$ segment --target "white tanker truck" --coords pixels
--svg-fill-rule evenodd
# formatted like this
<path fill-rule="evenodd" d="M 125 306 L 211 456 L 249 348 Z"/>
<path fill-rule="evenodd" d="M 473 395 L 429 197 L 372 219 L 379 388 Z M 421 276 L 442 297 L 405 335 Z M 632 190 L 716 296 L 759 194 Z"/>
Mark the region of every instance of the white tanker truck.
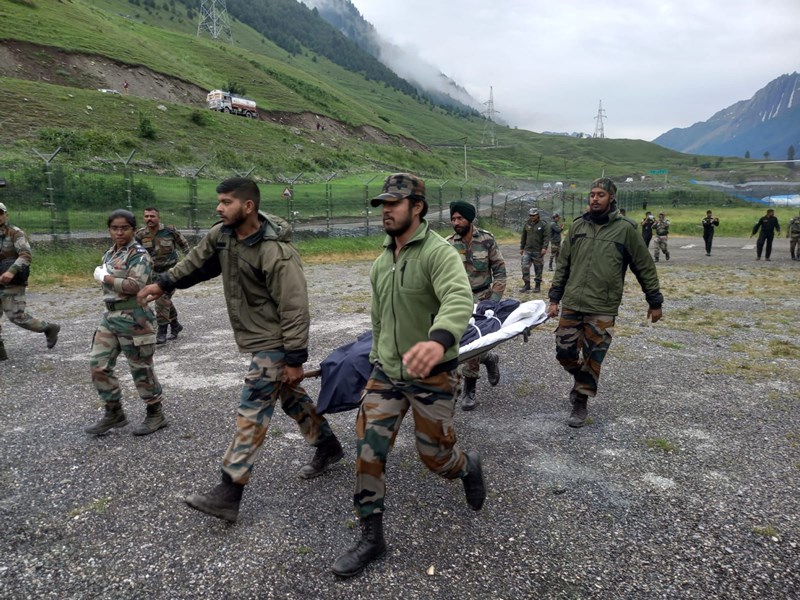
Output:
<path fill-rule="evenodd" d="M 258 113 L 256 103 L 251 100 L 233 95 L 229 92 L 221 90 L 212 90 L 207 95 L 207 107 L 212 110 L 240 115 L 252 118 L 258 118 Z"/>

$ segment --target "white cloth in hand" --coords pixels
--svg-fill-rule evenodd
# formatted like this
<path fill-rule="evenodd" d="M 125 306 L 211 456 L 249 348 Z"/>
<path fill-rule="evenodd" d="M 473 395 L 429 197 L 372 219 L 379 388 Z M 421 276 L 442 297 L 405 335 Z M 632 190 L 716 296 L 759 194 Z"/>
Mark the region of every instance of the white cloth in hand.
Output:
<path fill-rule="evenodd" d="M 109 273 L 105 264 L 103 264 L 95 268 L 94 273 L 94 279 L 103 284 L 104 277 L 109 274 Z"/>

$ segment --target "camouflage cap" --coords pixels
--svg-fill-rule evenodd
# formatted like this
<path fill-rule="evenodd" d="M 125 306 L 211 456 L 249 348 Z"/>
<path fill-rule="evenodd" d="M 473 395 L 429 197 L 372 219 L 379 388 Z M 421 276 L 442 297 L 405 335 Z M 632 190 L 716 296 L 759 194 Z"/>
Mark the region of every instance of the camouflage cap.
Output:
<path fill-rule="evenodd" d="M 415 176 L 408 173 L 396 173 L 386 178 L 382 189 L 382 193 L 371 200 L 371 204 L 374 208 L 383 203 L 384 200 L 398 200 L 408 197 L 416 198 L 425 201 L 425 184 L 423 180 Z"/>
<path fill-rule="evenodd" d="M 1 203 L 0 204 L 0 212 L 7 212 L 7 208 L 6 208 L 5 204 Z"/>
<path fill-rule="evenodd" d="M 534 208 L 529 209 L 528 213 L 529 215 L 530 216 L 539 215 L 539 209 L 534 207 Z"/>
<path fill-rule="evenodd" d="M 606 177 L 602 177 L 594 180 L 591 185 L 589 189 L 598 188 L 603 189 L 611 195 L 611 196 L 615 196 L 617 191 L 617 186 L 610 178 Z"/>

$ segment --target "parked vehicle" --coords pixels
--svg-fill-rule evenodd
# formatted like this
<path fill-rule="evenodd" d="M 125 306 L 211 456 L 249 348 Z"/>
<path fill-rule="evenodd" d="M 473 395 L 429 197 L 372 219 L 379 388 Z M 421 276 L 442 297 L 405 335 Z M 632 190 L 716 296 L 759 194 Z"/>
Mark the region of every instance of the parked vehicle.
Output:
<path fill-rule="evenodd" d="M 242 97 L 236 96 L 227 91 L 219 90 L 213 90 L 207 94 L 207 107 L 212 110 L 254 118 L 258 117 L 257 107 L 254 101 Z"/>

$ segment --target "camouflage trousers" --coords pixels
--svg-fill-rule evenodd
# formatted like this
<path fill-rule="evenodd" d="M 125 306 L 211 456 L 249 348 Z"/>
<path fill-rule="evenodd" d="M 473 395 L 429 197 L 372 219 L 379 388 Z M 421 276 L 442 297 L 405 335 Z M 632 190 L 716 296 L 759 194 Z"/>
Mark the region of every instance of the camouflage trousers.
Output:
<path fill-rule="evenodd" d="M 535 252 L 523 251 L 521 258 L 521 262 L 522 278 L 524 283 L 529 284 L 530 282 L 530 276 L 531 264 L 534 268 L 534 279 L 535 283 L 540 284 L 542 281 L 543 267 L 544 259 L 540 252 Z"/>
<path fill-rule="evenodd" d="M 93 337 L 90 353 L 90 368 L 92 381 L 102 401 L 106 404 L 110 402 L 121 402 L 122 396 L 119 381 L 114 372 L 118 356 L 123 353 L 127 360 L 137 392 L 147 405 L 162 401 L 162 388 L 155 374 L 153 363 L 153 357 L 155 349 L 155 318 L 152 310 L 138 307 L 133 309 L 106 312 L 96 330 Z"/>
<path fill-rule="evenodd" d="M 565 370 L 574 377 L 573 391 L 591 397 L 596 396 L 602 363 L 611 344 L 615 317 L 607 315 L 587 314 L 563 308 L 556 331 L 556 358 Z"/>
<path fill-rule="evenodd" d="M 164 292 L 160 297 L 155 300 L 155 312 L 158 325 L 166 325 L 177 321 L 177 312 L 172 301 L 175 290 L 168 292 Z"/>
<path fill-rule="evenodd" d="M 793 259 L 800 256 L 800 238 L 791 237 L 790 242 L 790 254 Z"/>
<path fill-rule="evenodd" d="M 24 286 L 14 286 L 12 287 L 0 288 L 0 302 L 2 306 L 2 313 L 6 315 L 10 322 L 24 329 L 40 333 L 43 333 L 48 326 L 47 322 L 35 318 L 26 312 L 26 307 L 25 290 Z M 0 337 L 2 334 L 2 314 L 0 314 Z"/>
<path fill-rule="evenodd" d="M 558 260 L 560 253 L 560 243 L 555 243 L 551 242 L 550 247 L 550 254 L 549 267 L 552 271 L 554 263 L 557 265 Z"/>
<path fill-rule="evenodd" d="M 667 236 L 656 236 L 652 239 L 654 239 L 655 248 L 654 253 L 654 257 L 657 261 L 660 255 L 660 251 L 664 253 L 666 257 L 669 257 L 668 242 Z"/>
<path fill-rule="evenodd" d="M 429 470 L 447 479 L 461 478 L 467 474 L 467 457 L 456 445 L 454 418 L 458 380 L 457 370 L 445 372 L 420 380 L 401 382 L 390 379 L 377 365 L 373 370 L 364 390 L 356 422 L 357 447 L 356 480 L 354 503 L 358 516 L 363 518 L 375 513 L 383 513 L 386 489 L 385 470 L 388 454 L 393 447 L 404 416 L 411 406 L 414 420 L 416 447 L 421 460 Z"/>
<path fill-rule="evenodd" d="M 301 386 L 291 387 L 281 380 L 285 364 L 285 353 L 280 350 L 253 352 L 250 366 L 243 385 L 236 420 L 236 432 L 223 458 L 223 470 L 237 484 L 247 484 L 265 439 L 277 401 L 280 397 L 282 411 L 297 423 L 301 434 L 309 444 L 316 446 L 333 434 L 324 416 L 317 414 L 315 404 Z"/>

